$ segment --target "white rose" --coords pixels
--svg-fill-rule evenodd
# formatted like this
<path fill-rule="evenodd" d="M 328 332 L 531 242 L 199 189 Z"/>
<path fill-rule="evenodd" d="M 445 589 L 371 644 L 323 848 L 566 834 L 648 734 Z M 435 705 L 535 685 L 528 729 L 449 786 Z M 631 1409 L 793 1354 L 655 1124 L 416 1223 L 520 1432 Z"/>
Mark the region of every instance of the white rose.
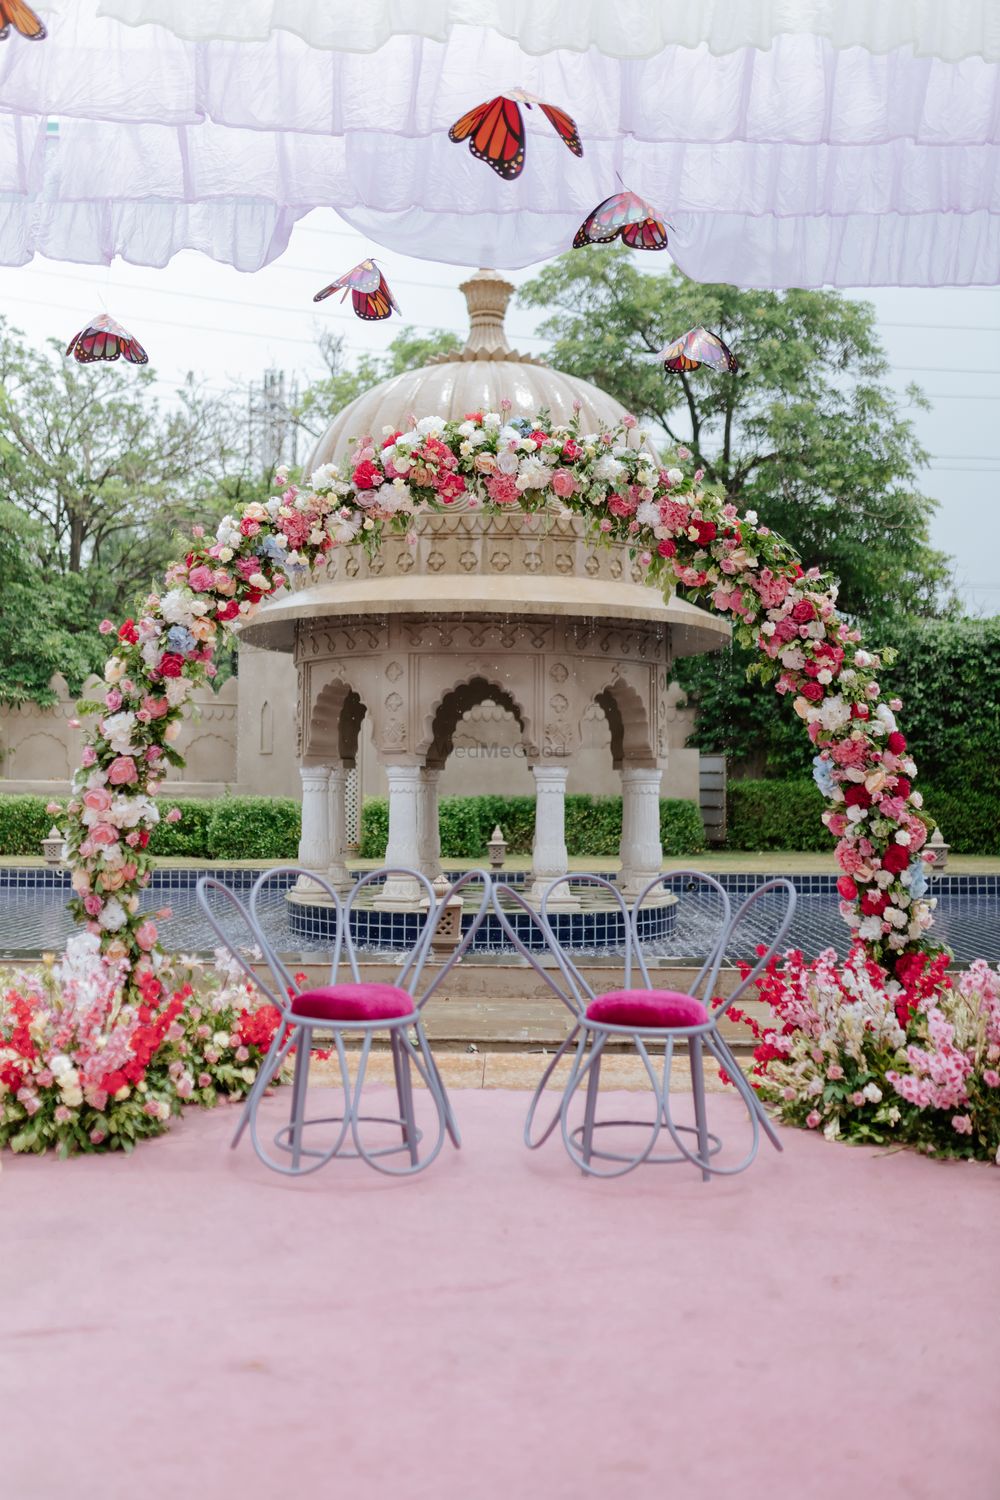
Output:
<path fill-rule="evenodd" d="M 112 932 L 120 930 L 127 923 L 127 914 L 115 897 L 111 897 L 106 903 L 98 919 L 99 924 L 105 931 Z"/>
<path fill-rule="evenodd" d="M 667 470 L 667 478 L 671 486 L 675 486 L 683 482 L 684 478 L 683 470 L 674 467 Z"/>
<path fill-rule="evenodd" d="M 896 843 L 905 847 L 910 845 L 912 838 L 911 834 L 907 831 L 902 829 L 897 831 L 894 837 Z"/>
<path fill-rule="evenodd" d="M 318 467 L 309 478 L 309 488 L 316 489 L 327 489 L 337 478 L 337 467 L 329 462 Z"/>
<path fill-rule="evenodd" d="M 105 681 L 111 684 L 117 683 L 121 678 L 124 672 L 125 666 L 124 662 L 116 656 L 113 656 L 105 663 L 104 674 Z"/>
<path fill-rule="evenodd" d="M 177 707 L 185 702 L 189 691 L 189 683 L 182 678 L 167 679 L 164 689 L 164 693 L 171 707 Z"/>

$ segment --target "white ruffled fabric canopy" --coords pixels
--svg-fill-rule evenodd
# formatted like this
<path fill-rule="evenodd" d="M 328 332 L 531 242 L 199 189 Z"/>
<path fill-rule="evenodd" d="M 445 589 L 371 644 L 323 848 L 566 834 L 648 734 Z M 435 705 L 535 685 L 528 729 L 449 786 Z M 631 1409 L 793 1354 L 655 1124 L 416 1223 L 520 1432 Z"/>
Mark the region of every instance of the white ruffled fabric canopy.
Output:
<path fill-rule="evenodd" d="M 15 36 L 0 46 L 0 263 L 21 264 L 36 253 L 73 260 L 127 259 L 158 266 L 187 246 L 251 271 L 280 255 L 296 218 L 324 205 L 391 250 L 454 263 L 520 267 L 563 251 L 587 213 L 622 180 L 655 205 L 671 225 L 670 252 L 689 276 L 752 285 L 970 284 L 1000 282 L 1000 5 L 970 0 L 953 26 L 941 24 L 948 7 L 919 0 L 744 0 L 607 4 L 600 0 L 372 0 L 199 0 L 78 0 L 70 7 L 44 9 L 50 37 L 34 44 Z M 570 154 L 538 110 L 524 111 L 528 139 L 523 175 L 506 183 L 446 136 L 449 125 L 472 105 L 518 85 L 571 111 L 585 145 L 582 161 Z"/>

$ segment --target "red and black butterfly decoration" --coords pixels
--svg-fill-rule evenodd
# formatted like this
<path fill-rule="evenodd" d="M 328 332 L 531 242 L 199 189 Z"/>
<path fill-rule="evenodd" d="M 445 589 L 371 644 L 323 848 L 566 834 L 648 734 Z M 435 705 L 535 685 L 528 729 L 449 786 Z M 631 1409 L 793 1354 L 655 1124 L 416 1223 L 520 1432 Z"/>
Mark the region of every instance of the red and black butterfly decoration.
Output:
<path fill-rule="evenodd" d="M 647 201 L 629 190 L 624 189 L 604 200 L 588 215 L 574 237 L 573 248 L 580 248 L 591 244 L 608 243 L 620 235 L 623 242 L 631 248 L 653 251 L 667 249 L 667 224 Z"/>
<path fill-rule="evenodd" d="M 148 357 L 142 346 L 122 325 L 105 313 L 96 316 L 80 331 L 74 335 L 66 349 L 66 356 L 73 355 L 78 362 L 85 363 L 116 360 L 121 357 L 131 364 L 144 365 L 148 363 Z"/>
<path fill-rule="evenodd" d="M 373 259 L 366 259 L 359 263 L 313 296 L 315 302 L 322 301 L 337 291 L 343 289 L 342 302 L 351 293 L 354 312 L 360 318 L 367 321 L 381 320 L 390 317 L 393 310 L 400 312 L 399 307 L 381 270 Z"/>
<path fill-rule="evenodd" d="M 529 109 L 537 104 L 569 150 L 578 157 L 583 157 L 583 148 L 576 124 L 572 117 L 558 106 L 547 103 L 521 89 L 515 89 L 508 95 L 499 95 L 471 109 L 452 125 L 447 135 L 454 144 L 468 141 L 471 154 L 488 165 L 505 180 L 513 180 L 519 176 L 524 166 L 526 142 L 523 116 L 519 107 L 519 101 Z"/>
<path fill-rule="evenodd" d="M 21 0 L 0 0 L 0 40 L 5 40 L 9 36 L 11 25 L 23 37 L 29 40 L 44 40 L 47 35 L 46 28 L 33 9 Z"/>
<path fill-rule="evenodd" d="M 696 370 L 703 365 L 722 373 L 736 373 L 739 369 L 739 363 L 736 357 L 720 337 L 699 325 L 665 345 L 657 354 L 649 357 L 656 363 L 662 363 L 664 370 L 670 373 L 683 373 Z"/>

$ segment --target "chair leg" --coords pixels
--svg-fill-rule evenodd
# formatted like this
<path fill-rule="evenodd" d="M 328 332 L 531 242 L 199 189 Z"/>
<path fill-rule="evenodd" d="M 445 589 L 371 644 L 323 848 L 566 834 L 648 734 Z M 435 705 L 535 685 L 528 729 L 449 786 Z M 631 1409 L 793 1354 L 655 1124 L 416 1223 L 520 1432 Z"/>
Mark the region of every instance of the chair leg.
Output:
<path fill-rule="evenodd" d="M 698 1141 L 698 1153 L 702 1166 L 702 1181 L 709 1181 L 712 1175 L 707 1166 L 709 1158 L 709 1146 L 704 1083 L 702 1041 L 700 1036 L 691 1036 L 688 1041 L 689 1051 L 689 1059 Z"/>
<path fill-rule="evenodd" d="M 310 1027 L 300 1027 L 298 1033 L 296 1048 L 296 1057 L 290 1111 L 290 1137 L 292 1149 L 292 1170 L 298 1170 L 301 1159 L 302 1141 L 310 1059 L 312 1033 Z"/>
<path fill-rule="evenodd" d="M 390 1031 L 390 1043 L 393 1065 L 395 1086 L 401 1127 L 401 1134 L 403 1143 L 408 1145 L 407 1116 L 404 1097 L 403 1064 L 401 1056 L 401 1045 L 397 1031 L 394 1029 Z"/>
<path fill-rule="evenodd" d="M 455 1148 L 461 1149 L 461 1137 L 456 1118 L 453 1111 L 448 1093 L 421 1023 L 416 1024 L 417 1044 L 425 1065 L 437 1089 L 444 1112 L 446 1130 Z"/>
<path fill-rule="evenodd" d="M 403 1129 L 403 1142 L 408 1145 L 411 1164 L 416 1166 L 418 1162 L 418 1137 L 415 1116 L 411 1068 L 409 1055 L 398 1035 L 394 1030 L 393 1042 L 399 1061 L 398 1095 L 401 1109 L 401 1118 L 404 1122 Z"/>
<path fill-rule="evenodd" d="M 714 1035 L 714 1046 L 721 1051 L 726 1070 L 734 1080 L 735 1085 L 757 1117 L 769 1140 L 777 1151 L 783 1152 L 783 1145 L 763 1104 L 752 1086 L 747 1084 L 742 1088 L 737 1080 L 743 1077 L 739 1064 L 721 1035 L 716 1031 Z"/>
<path fill-rule="evenodd" d="M 598 1096 L 601 1062 L 601 1048 L 593 1052 L 587 1084 L 582 1149 L 584 1163 L 589 1167 L 593 1149 L 593 1137 Z"/>

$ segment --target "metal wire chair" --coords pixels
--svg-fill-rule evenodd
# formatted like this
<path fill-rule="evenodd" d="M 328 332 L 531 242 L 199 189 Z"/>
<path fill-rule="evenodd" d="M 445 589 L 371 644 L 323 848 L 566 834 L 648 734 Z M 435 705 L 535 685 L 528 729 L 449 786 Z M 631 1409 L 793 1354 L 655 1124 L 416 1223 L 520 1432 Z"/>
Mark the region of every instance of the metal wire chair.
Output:
<path fill-rule="evenodd" d="M 467 952 L 491 902 L 492 880 L 484 870 L 467 870 L 439 900 L 427 878 L 416 870 L 393 867 L 365 873 L 343 900 L 324 876 L 289 865 L 265 871 L 252 885 L 247 906 L 214 876 L 203 876 L 197 883 L 197 898 L 214 932 L 246 973 L 281 1013 L 281 1022 L 245 1102 L 231 1145 L 235 1149 L 248 1126 L 257 1156 L 268 1168 L 297 1177 L 317 1170 L 335 1157 L 359 1158 L 387 1176 L 411 1176 L 427 1168 L 439 1155 L 447 1133 L 456 1149 L 462 1145 L 458 1125 L 423 1026 L 422 1009 L 457 962 Z M 269 884 L 305 874 L 328 897 L 334 929 L 329 984 L 303 992 L 268 938 L 259 914 Z M 393 986 L 362 981 L 350 920 L 362 891 L 391 875 L 417 880 L 427 900 L 426 916 Z M 310 1056 L 316 1031 L 332 1035 L 344 1096 L 343 1114 L 307 1119 L 306 1104 Z M 472 922 L 449 957 L 421 989 L 432 943 L 449 899 L 477 880 L 482 883 L 482 896 Z M 362 1093 L 374 1037 L 387 1032 L 392 1055 L 398 1115 L 378 1116 L 361 1113 Z M 295 1058 L 288 1124 L 281 1127 L 268 1145 L 261 1140 L 258 1114 L 262 1098 L 294 1048 Z M 226 931 L 209 904 L 209 891 L 219 893 L 240 921 L 252 948 L 260 951 L 271 979 L 254 968 L 245 946 Z M 427 1142 L 415 1119 L 412 1068 L 422 1080 L 436 1111 L 436 1130 Z M 376 1123 L 400 1128 L 401 1144 L 366 1146 L 362 1127 Z M 352 1082 L 344 1038 L 351 1033 L 363 1037 L 355 1078 Z M 318 1126 L 337 1127 L 332 1143 L 320 1147 L 310 1143 Z M 338 979 L 343 959 L 351 978 Z M 402 1154 L 403 1165 L 391 1160 Z"/>
<path fill-rule="evenodd" d="M 637 897 L 631 911 L 618 889 L 603 877 L 574 874 L 562 877 L 547 888 L 538 911 L 517 891 L 505 887 L 502 897 L 527 915 L 554 960 L 556 969 L 544 966 L 520 936 L 501 903 L 501 890 L 494 887 L 493 909 L 509 941 L 569 1010 L 575 1023 L 543 1073 L 528 1110 L 523 1138 L 529 1149 L 538 1149 L 559 1125 L 566 1152 L 585 1174 L 603 1177 L 621 1176 L 645 1162 L 665 1164 L 686 1161 L 699 1167 L 703 1179 L 745 1171 L 757 1154 L 761 1128 L 779 1152 L 781 1141 L 718 1027 L 723 1017 L 779 949 L 794 915 L 797 896 L 790 880 L 770 880 L 751 894 L 733 916 L 728 894 L 714 877 L 691 869 L 655 876 Z M 700 884 L 718 899 L 722 915 L 705 959 L 686 992 L 657 989 L 652 981 L 639 936 L 639 911 L 651 893 L 683 882 L 688 892 Z M 548 908 L 561 886 L 572 883 L 599 887 L 624 916 L 624 989 L 598 996 L 554 936 Z M 627 1037 L 642 1060 L 657 1105 L 654 1121 L 597 1119 L 601 1059 L 611 1037 Z M 746 1107 L 753 1136 L 747 1155 L 733 1166 L 712 1161 L 723 1149 L 720 1138 L 708 1130 L 703 1065 L 705 1049 L 726 1069 Z M 758 913 L 761 900 L 778 892 L 782 898 L 769 945 L 757 945 L 757 960 L 726 1000 L 715 999 L 719 972 L 736 935 Z M 687 1044 L 696 1125 L 678 1125 L 671 1112 L 670 1087 L 675 1047 L 682 1040 Z M 558 1107 L 540 1137 L 532 1135 L 538 1105 L 560 1061 L 573 1051 L 569 1076 Z M 643 1149 L 632 1152 L 606 1150 L 595 1143 L 595 1132 L 615 1127 L 639 1128 L 649 1132 Z M 568 1116 L 575 1096 L 586 1085 L 583 1124 L 572 1128 Z M 664 1046 L 663 1068 L 659 1076 L 649 1051 L 650 1043 Z M 663 1130 L 676 1149 L 670 1154 L 653 1154 Z M 694 1150 L 684 1142 L 684 1135 L 697 1137 Z M 633 989 L 633 972 L 637 967 L 641 985 Z"/>

